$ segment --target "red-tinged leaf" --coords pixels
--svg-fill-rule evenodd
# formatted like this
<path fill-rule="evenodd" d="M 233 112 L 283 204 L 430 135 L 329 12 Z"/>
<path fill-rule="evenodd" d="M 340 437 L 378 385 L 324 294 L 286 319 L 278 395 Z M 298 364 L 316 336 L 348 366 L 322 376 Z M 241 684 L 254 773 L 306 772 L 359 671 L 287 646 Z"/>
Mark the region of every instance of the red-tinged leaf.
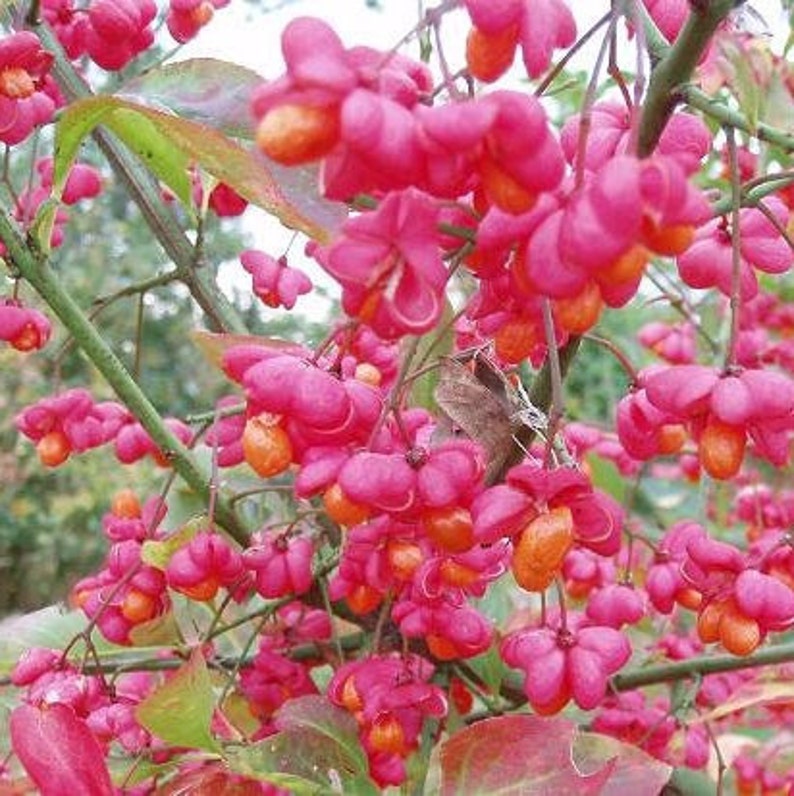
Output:
<path fill-rule="evenodd" d="M 319 182 L 319 166 L 312 164 L 302 166 L 286 167 L 262 156 L 258 159 L 263 163 L 276 182 L 284 200 L 305 218 L 313 221 L 316 227 L 322 228 L 323 235 L 312 235 L 311 230 L 305 227 L 287 223 L 281 215 L 269 210 L 265 205 L 261 205 L 264 209 L 280 218 L 285 225 L 299 229 L 321 242 L 328 242 L 348 216 L 347 206 L 339 202 L 329 200 L 320 195 L 318 188 Z"/>
<path fill-rule="evenodd" d="M 693 718 L 691 723 L 698 723 L 720 719 L 735 712 L 759 705 L 783 701 L 790 702 L 794 699 L 794 681 L 785 680 L 771 681 L 749 682 L 742 685 L 730 695 L 726 701 L 710 711 Z"/>
<path fill-rule="evenodd" d="M 611 773 L 600 791 L 600 796 L 624 796 L 628 794 L 635 796 L 657 796 L 662 790 L 673 772 L 672 767 L 652 757 L 640 749 L 607 736 L 595 733 L 578 733 L 574 738 L 573 759 L 578 769 L 584 772 L 603 770 L 607 764 L 612 763 Z"/>
<path fill-rule="evenodd" d="M 275 216 L 288 228 L 299 230 L 317 241 L 327 242 L 347 215 L 346 206 L 330 202 L 319 197 L 317 177 L 315 171 L 289 169 L 276 165 L 257 153 L 241 146 L 212 128 L 198 123 L 154 111 L 147 110 L 144 115 L 182 151 L 218 180 L 230 186 L 245 199 Z"/>
<path fill-rule="evenodd" d="M 214 709 L 214 697 L 210 678 L 203 655 L 199 649 L 195 649 L 188 661 L 135 708 L 135 718 L 142 726 L 167 743 L 176 746 L 219 752 L 219 746 L 211 734 L 210 725 Z"/>
<path fill-rule="evenodd" d="M 0 785 L 0 796 L 35 796 L 38 792 L 35 785 L 29 777 L 20 777 L 4 780 Z"/>
<path fill-rule="evenodd" d="M 53 184 L 54 197 L 59 197 L 83 140 L 100 124 L 112 131 L 158 179 L 162 180 L 180 199 L 186 207 L 190 207 L 192 186 L 186 168 L 193 162 L 233 189 L 247 200 L 275 216 L 287 227 L 299 230 L 321 242 L 326 242 L 348 214 L 344 204 L 327 201 L 318 195 L 316 173 L 305 169 L 286 169 L 271 163 L 256 152 L 241 145 L 213 127 L 111 96 L 93 96 L 71 103 L 57 122 L 56 131 Z"/>
<path fill-rule="evenodd" d="M 154 109 L 170 111 L 176 115 L 205 124 L 231 136 L 252 139 L 255 133 L 255 120 L 249 107 L 252 91 L 266 81 L 259 74 L 243 66 L 218 59 L 198 58 L 167 65 L 150 70 L 126 83 L 118 93 L 120 97 L 148 105 Z"/>
<path fill-rule="evenodd" d="M 133 646 L 140 647 L 173 646 L 178 645 L 182 639 L 172 611 L 166 613 L 132 627 L 129 633 L 130 640 Z"/>
<path fill-rule="evenodd" d="M 601 768 L 584 775 L 572 762 L 572 753 L 576 724 L 563 718 L 543 718 L 527 715 L 517 715 L 484 720 L 456 734 L 442 745 L 440 755 L 442 773 L 441 796 L 464 794 L 475 796 L 498 793 L 502 796 L 584 796 L 599 794 L 612 773 L 616 761 L 605 761 Z"/>
<path fill-rule="evenodd" d="M 13 750 L 43 796 L 111 796 L 114 792 L 102 749 L 83 720 L 76 716 L 72 708 L 62 703 L 38 706 L 23 704 L 13 710 L 10 721 L 10 735 Z"/>
<path fill-rule="evenodd" d="M 303 347 L 294 343 L 276 338 L 259 336 L 227 333 L 214 333 L 202 330 L 194 330 L 190 332 L 190 337 L 210 364 L 220 368 L 225 351 L 232 347 L 239 345 L 249 345 L 278 350 L 284 353 L 299 353 L 304 351 Z"/>
<path fill-rule="evenodd" d="M 357 725 L 348 712 L 339 708 L 324 697 L 318 696 L 307 696 L 287 701 L 275 715 L 275 725 L 281 733 L 307 733 L 326 738 L 343 749 L 345 753 L 354 764 L 366 767 L 365 759 L 359 743 Z"/>
<path fill-rule="evenodd" d="M 223 763 L 212 762 L 194 770 L 179 772 L 173 780 L 165 784 L 157 790 L 157 796 L 224 796 L 261 796 L 262 791 L 260 782 L 231 773 Z"/>
<path fill-rule="evenodd" d="M 253 737 L 261 727 L 261 723 L 252 711 L 251 704 L 243 695 L 237 692 L 231 692 L 225 698 L 221 706 L 223 717 L 242 735 L 247 738 Z"/>
<path fill-rule="evenodd" d="M 358 796 L 375 796 L 379 791 L 369 778 L 367 758 L 359 742 L 356 722 L 349 713 L 319 696 L 307 696 L 287 701 L 276 714 L 275 723 L 279 731 L 259 743 L 243 747 L 226 749 L 227 761 L 237 771 L 286 788 L 297 794 L 311 794 L 330 792 L 354 793 Z"/>

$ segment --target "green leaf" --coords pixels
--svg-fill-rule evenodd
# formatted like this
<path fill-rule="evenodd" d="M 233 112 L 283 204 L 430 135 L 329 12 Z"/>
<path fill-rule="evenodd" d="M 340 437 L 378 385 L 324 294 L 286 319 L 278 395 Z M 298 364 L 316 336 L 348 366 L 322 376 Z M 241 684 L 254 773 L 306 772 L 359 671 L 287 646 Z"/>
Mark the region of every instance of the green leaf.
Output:
<path fill-rule="evenodd" d="M 761 120 L 770 125 L 786 131 L 794 131 L 794 100 L 780 73 L 776 71 L 770 76 L 770 83 L 765 96 L 761 116 Z"/>
<path fill-rule="evenodd" d="M 468 666 L 481 678 L 492 694 L 498 694 L 503 681 L 506 669 L 504 664 L 499 654 L 498 645 L 493 645 L 488 651 L 467 661 Z M 513 585 L 508 582 L 508 587 Z M 486 613 L 487 616 L 492 616 Z"/>
<path fill-rule="evenodd" d="M 317 169 L 288 169 L 267 161 L 264 157 L 242 146 L 210 126 L 155 110 L 146 106 L 110 96 L 96 96 L 73 102 L 63 114 L 56 127 L 53 195 L 59 198 L 82 141 L 99 123 L 108 128 L 132 151 L 136 153 L 157 178 L 164 182 L 187 207 L 191 206 L 192 184 L 186 168 L 193 162 L 220 181 L 230 186 L 248 201 L 275 216 L 286 226 L 303 232 L 321 242 L 326 242 L 347 214 L 346 206 L 322 199 L 317 192 Z"/>
<path fill-rule="evenodd" d="M 157 764 L 148 761 L 142 757 L 137 757 L 130 763 L 126 759 L 124 767 L 117 761 L 111 761 L 117 763 L 111 771 L 114 782 L 118 785 L 122 783 L 125 788 L 131 788 L 148 780 L 155 777 L 165 778 L 177 768 L 178 763 L 174 760 L 165 763 Z"/>
<path fill-rule="evenodd" d="M 41 610 L 20 616 L 10 617 L 0 622 L 0 672 L 6 674 L 12 670 L 24 650 L 30 647 L 44 647 L 54 649 L 62 648 L 85 627 L 85 618 L 77 612 L 66 613 L 54 605 Z"/>
<path fill-rule="evenodd" d="M 53 194 L 60 198 L 70 170 L 76 158 L 83 140 L 101 123 L 117 136 L 130 150 L 136 154 L 155 176 L 168 186 L 186 207 L 190 206 L 192 187 L 188 171 L 188 155 L 171 140 L 166 131 L 160 129 L 146 109 L 110 96 L 97 96 L 83 99 L 70 104 L 57 122 L 55 136 L 53 182 Z"/>
<path fill-rule="evenodd" d="M 752 64 L 745 51 L 728 39 L 721 39 L 719 45 L 726 59 L 731 71 L 728 77 L 727 81 L 739 104 L 739 108 L 748 120 L 751 130 L 755 130 L 758 122 L 762 99 L 760 87 L 754 73 Z"/>
<path fill-rule="evenodd" d="M 414 361 L 428 365 L 451 353 L 454 347 L 453 308 L 447 299 L 445 303 L 444 312 L 435 333 L 422 336 L 418 341 Z M 411 383 L 409 405 L 421 407 L 434 411 L 438 408 L 435 400 L 434 393 L 440 377 L 440 368 L 432 368 Z"/>
<path fill-rule="evenodd" d="M 228 763 L 237 770 L 249 776 L 289 787 L 297 793 L 315 794 L 340 792 L 374 796 L 380 792 L 368 777 L 368 761 L 359 741 L 356 722 L 349 713 L 319 696 L 306 696 L 286 702 L 276 715 L 275 722 L 279 732 L 259 743 L 245 748 L 229 750 Z"/>
<path fill-rule="evenodd" d="M 150 106 L 155 109 L 169 111 L 176 115 L 207 125 L 233 137 L 253 139 L 255 132 L 254 119 L 250 110 L 251 92 L 265 82 L 264 78 L 248 68 L 219 59 L 197 58 L 152 69 L 126 83 L 118 93 L 120 97 Z"/>
<path fill-rule="evenodd" d="M 192 182 L 188 173 L 189 158 L 183 150 L 175 146 L 169 136 L 155 122 L 139 112 L 137 108 L 128 108 L 120 107 L 112 111 L 105 123 L 112 130 L 152 173 L 173 190 L 185 207 L 190 207 L 192 202 Z"/>
<path fill-rule="evenodd" d="M 186 545 L 201 531 L 207 529 L 207 516 L 201 516 L 193 519 L 161 541 L 149 540 L 144 541 L 141 550 L 141 559 L 143 563 L 164 571 L 175 552 Z"/>
<path fill-rule="evenodd" d="M 197 648 L 193 652 L 189 661 L 177 670 L 175 674 L 157 688 L 136 707 L 135 714 L 136 720 L 145 728 L 165 742 L 177 746 L 219 752 L 220 748 L 210 732 L 210 724 L 214 709 L 214 697 L 210 678 L 202 652 Z"/>
<path fill-rule="evenodd" d="M 684 768 L 675 769 L 669 781 L 670 793 L 685 796 L 714 796 L 716 789 L 716 783 L 703 773 Z"/>
<path fill-rule="evenodd" d="M 557 796 L 584 796 L 598 794 L 609 778 L 615 765 L 614 760 L 604 761 L 599 769 L 583 774 L 575 765 L 571 756 L 576 725 L 565 718 L 543 718 L 527 715 L 514 715 L 484 720 L 454 735 L 441 746 L 440 755 L 442 774 L 440 796 L 468 795 L 535 796 L 550 794 Z"/>
<path fill-rule="evenodd" d="M 606 492 L 619 502 L 625 502 L 628 485 L 625 477 L 621 475 L 616 466 L 611 462 L 596 455 L 587 455 L 586 460 L 591 472 L 591 479 L 594 486 Z"/>
<path fill-rule="evenodd" d="M 13 669 L 23 651 L 31 647 L 41 647 L 53 649 L 63 649 L 86 627 L 87 619 L 81 611 L 66 611 L 60 606 L 50 606 L 31 613 L 7 618 L 0 621 L 0 674 L 7 674 Z M 103 656 L 120 652 L 127 648 L 114 645 L 95 634 L 94 642 L 98 656 Z M 74 654 L 82 654 L 79 648 Z"/>
<path fill-rule="evenodd" d="M 52 235 L 60 203 L 51 197 L 43 202 L 38 210 L 31 226 L 30 233 L 42 252 L 46 253 L 50 252 Z"/>

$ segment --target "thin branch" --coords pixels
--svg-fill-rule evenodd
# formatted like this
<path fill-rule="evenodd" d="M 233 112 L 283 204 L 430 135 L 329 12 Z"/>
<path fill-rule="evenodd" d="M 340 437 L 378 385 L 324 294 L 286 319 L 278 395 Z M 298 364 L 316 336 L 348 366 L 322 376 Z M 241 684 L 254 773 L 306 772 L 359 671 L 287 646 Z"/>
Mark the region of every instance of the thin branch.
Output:
<path fill-rule="evenodd" d="M 602 27 L 609 22 L 612 15 L 611 11 L 605 14 L 598 20 L 567 50 L 565 54 L 549 73 L 536 88 L 534 94 L 539 97 L 542 96 L 549 87 L 564 69 L 567 64 L 576 54 L 595 34 Z"/>
<path fill-rule="evenodd" d="M 547 413 L 548 419 L 545 462 L 548 467 L 554 446 L 554 441 L 561 421 L 564 415 L 563 379 L 561 370 L 559 354 L 550 300 L 544 297 L 542 304 L 543 323 L 547 349 L 547 361 L 549 365 L 550 385 L 550 405 Z"/>
<path fill-rule="evenodd" d="M 638 372 L 626 355 L 617 345 L 608 339 L 592 333 L 585 333 L 584 339 L 595 344 L 600 346 L 609 352 L 618 362 L 629 378 L 631 384 L 637 385 L 638 381 Z"/>
<path fill-rule="evenodd" d="M 725 130 L 728 149 L 732 204 L 731 211 L 731 241 L 732 259 L 730 307 L 730 327 L 729 336 L 725 359 L 725 366 L 726 370 L 733 368 L 736 364 L 736 351 L 740 331 L 742 258 L 740 249 L 741 239 L 740 217 L 741 197 L 741 183 L 734 129 L 728 126 Z"/>
<path fill-rule="evenodd" d="M 20 273 L 46 302 L 120 399 L 138 419 L 173 467 L 190 488 L 205 500 L 209 500 L 209 486 L 205 476 L 195 463 L 187 448 L 171 433 L 157 410 L 98 331 L 86 317 L 71 295 L 64 288 L 45 260 L 31 250 L 10 218 L 5 213 L 0 213 L 0 239 L 5 243 L 10 257 Z M 217 508 L 217 520 L 238 543 L 245 545 L 248 535 L 233 511 L 225 501 L 219 501 Z"/>
<path fill-rule="evenodd" d="M 732 655 L 708 655 L 696 657 L 685 660 L 653 665 L 615 675 L 611 680 L 611 687 L 617 691 L 626 691 L 653 684 L 669 682 L 715 673 L 740 670 L 794 661 L 794 642 L 761 649 L 749 656 L 743 657 Z"/>
<path fill-rule="evenodd" d="M 678 90 L 677 95 L 678 99 L 691 107 L 701 111 L 719 123 L 732 127 L 760 140 L 780 147 L 788 151 L 794 151 L 794 135 L 760 121 L 752 123 L 741 113 L 726 106 L 722 101 L 712 98 L 707 94 L 693 85 L 681 85 Z"/>

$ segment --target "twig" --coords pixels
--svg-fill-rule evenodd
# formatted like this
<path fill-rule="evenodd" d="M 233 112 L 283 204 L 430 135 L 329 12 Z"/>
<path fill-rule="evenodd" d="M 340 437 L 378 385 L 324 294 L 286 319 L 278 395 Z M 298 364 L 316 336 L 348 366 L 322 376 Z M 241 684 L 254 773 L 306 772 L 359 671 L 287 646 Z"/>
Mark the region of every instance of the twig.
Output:
<path fill-rule="evenodd" d="M 649 666 L 615 675 L 611 681 L 611 687 L 617 691 L 626 691 L 653 684 L 675 681 L 713 673 L 734 671 L 793 661 L 794 657 L 794 642 L 761 649 L 749 656 L 741 657 L 730 655 L 706 655 L 678 661 Z"/>
<path fill-rule="evenodd" d="M 7 214 L 0 213 L 0 240 L 4 241 L 10 257 L 21 274 L 45 301 L 75 339 L 78 344 L 120 399 L 136 417 L 176 471 L 192 490 L 205 499 L 209 499 L 209 487 L 205 477 L 186 448 L 170 431 L 157 410 L 98 331 L 89 321 L 49 267 L 45 259 L 31 250 Z M 245 545 L 248 535 L 227 501 L 218 501 L 217 520 L 238 543 Z"/>
<path fill-rule="evenodd" d="M 730 305 L 730 327 L 729 338 L 725 358 L 725 369 L 730 370 L 736 366 L 736 352 L 740 329 L 741 295 L 741 268 L 742 264 L 740 247 L 741 243 L 740 215 L 741 195 L 741 186 L 734 129 L 728 126 L 725 130 L 728 150 L 732 202 L 731 215 L 731 238 L 732 260 Z"/>

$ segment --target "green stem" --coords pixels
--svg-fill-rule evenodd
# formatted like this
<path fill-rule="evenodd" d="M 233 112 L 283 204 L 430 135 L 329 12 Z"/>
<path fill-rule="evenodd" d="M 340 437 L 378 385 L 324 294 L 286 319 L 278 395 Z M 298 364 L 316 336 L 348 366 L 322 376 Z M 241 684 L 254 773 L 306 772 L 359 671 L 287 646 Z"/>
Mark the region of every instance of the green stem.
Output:
<path fill-rule="evenodd" d="M 108 655 L 103 655 L 101 659 L 85 663 L 80 670 L 87 675 L 105 674 L 114 676 L 124 672 L 141 671 L 158 672 L 178 669 L 185 664 L 186 659 L 180 656 L 168 657 L 152 657 L 151 653 L 145 654 L 131 652 Z M 250 651 L 238 657 L 230 658 L 222 657 L 211 659 L 207 664 L 212 668 L 229 672 L 251 664 L 256 656 L 255 652 Z M 316 660 L 323 652 L 325 645 L 311 643 L 292 648 L 287 654 L 293 661 Z M 343 653 L 359 651 L 367 644 L 368 636 L 363 633 L 350 633 L 339 640 Z M 0 687 L 11 685 L 11 677 L 3 674 L 0 678 Z"/>
<path fill-rule="evenodd" d="M 625 691 L 649 685 L 675 681 L 715 673 L 739 670 L 794 661 L 794 643 L 788 643 L 762 649 L 745 658 L 728 654 L 697 657 L 685 660 L 653 665 L 615 675 L 611 680 L 611 687 L 616 691 Z"/>
<path fill-rule="evenodd" d="M 109 295 L 97 297 L 92 303 L 92 317 L 94 317 L 99 313 L 117 301 L 129 297 L 142 295 L 156 288 L 170 284 L 178 279 L 176 269 L 155 275 L 135 284 L 129 285 Z"/>
<path fill-rule="evenodd" d="M 742 191 L 741 202 L 741 207 L 758 207 L 766 197 L 781 190 L 794 182 L 794 176 L 789 172 L 778 175 L 767 175 L 762 182 L 757 182 L 753 185 L 745 184 Z M 731 211 L 733 203 L 732 192 L 712 205 L 714 216 L 724 215 Z"/>
<path fill-rule="evenodd" d="M 711 97 L 701 90 L 692 85 L 680 86 L 678 97 L 688 105 L 704 113 L 722 124 L 742 131 L 763 141 L 780 147 L 787 150 L 794 150 L 794 135 L 760 121 L 752 123 L 740 112 L 729 108 L 722 102 Z"/>
<path fill-rule="evenodd" d="M 639 0 L 635 0 L 632 4 L 637 26 L 641 25 L 645 47 L 653 65 L 664 59 L 670 51 L 670 43 L 662 33 L 644 3 Z"/>
<path fill-rule="evenodd" d="M 188 450 L 169 430 L 158 412 L 118 358 L 42 258 L 31 250 L 7 214 L 0 212 L 0 237 L 6 246 L 11 260 L 20 273 L 40 295 L 63 324 L 83 351 L 121 400 L 137 418 L 176 471 L 194 492 L 208 501 L 210 495 L 208 479 L 195 464 Z M 238 543 L 246 545 L 248 535 L 227 502 L 219 500 L 216 509 L 216 519 Z"/>
<path fill-rule="evenodd" d="M 639 127 L 638 142 L 638 155 L 645 158 L 653 152 L 673 110 L 682 99 L 681 87 L 686 83 L 717 28 L 734 7 L 734 0 L 712 0 L 692 8 L 689 18 L 670 49 L 653 71 Z"/>
<path fill-rule="evenodd" d="M 742 302 L 741 293 L 741 269 L 742 263 L 740 246 L 741 242 L 740 211 L 742 190 L 734 128 L 726 126 L 725 131 L 728 149 L 732 206 L 731 211 L 731 239 L 732 261 L 730 306 L 730 325 L 729 336 L 725 358 L 725 367 L 726 371 L 736 366 L 736 349 L 740 332 L 740 314 Z"/>

